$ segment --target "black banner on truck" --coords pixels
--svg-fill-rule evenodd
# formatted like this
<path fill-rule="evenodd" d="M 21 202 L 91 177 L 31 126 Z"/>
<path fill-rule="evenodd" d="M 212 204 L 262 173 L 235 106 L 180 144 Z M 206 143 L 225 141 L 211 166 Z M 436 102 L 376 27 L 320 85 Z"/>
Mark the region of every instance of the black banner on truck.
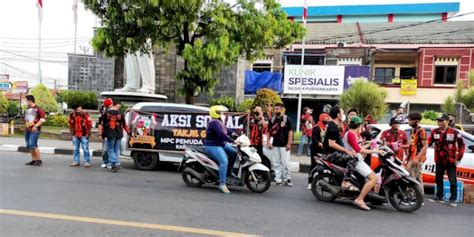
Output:
<path fill-rule="evenodd" d="M 189 145 L 198 146 L 202 146 L 206 133 L 206 127 L 211 118 L 208 113 L 151 113 L 140 111 L 130 110 L 129 115 L 128 124 L 131 131 L 131 135 L 127 143 L 127 149 L 133 149 L 174 150 L 183 150 L 185 146 Z M 248 115 L 245 113 L 226 113 L 225 124 L 227 128 L 239 133 L 244 132 L 244 123 Z"/>

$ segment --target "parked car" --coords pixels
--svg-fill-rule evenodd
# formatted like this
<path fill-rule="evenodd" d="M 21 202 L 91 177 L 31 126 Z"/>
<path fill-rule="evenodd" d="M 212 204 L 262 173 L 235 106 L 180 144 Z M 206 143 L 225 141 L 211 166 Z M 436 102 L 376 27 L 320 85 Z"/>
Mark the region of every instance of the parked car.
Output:
<path fill-rule="evenodd" d="M 144 150 L 136 149 L 129 150 L 127 144 L 130 138 L 126 134 L 121 141 L 121 155 L 131 157 L 134 161 L 136 168 L 142 170 L 153 170 L 157 166 L 159 162 L 171 162 L 178 163 L 182 161 L 183 155 L 183 151 L 173 150 L 142 149 Z M 207 107 L 183 104 L 171 103 L 149 102 L 136 103 L 132 108 L 132 110 L 158 114 L 167 113 L 189 114 L 196 113 L 209 113 L 209 108 Z M 125 116 L 128 125 L 131 119 L 130 113 Z"/>
<path fill-rule="evenodd" d="M 463 131 L 458 130 L 462 136 L 464 142 L 466 146 L 465 153 L 457 169 L 457 176 L 459 181 L 462 181 L 467 184 L 474 184 L 474 136 L 470 134 Z M 434 151 L 434 147 L 429 147 L 427 153 L 427 158 L 423 166 L 423 181 L 425 185 L 434 185 L 435 181 L 435 172 Z M 378 140 L 380 140 L 381 132 L 390 128 L 389 124 L 373 124 L 369 126 L 369 127 L 373 136 Z M 399 129 L 406 131 L 408 139 L 410 138 L 411 128 L 408 124 L 401 124 Z M 421 125 L 426 130 L 428 138 L 433 129 L 437 128 L 437 126 L 429 125 Z"/>

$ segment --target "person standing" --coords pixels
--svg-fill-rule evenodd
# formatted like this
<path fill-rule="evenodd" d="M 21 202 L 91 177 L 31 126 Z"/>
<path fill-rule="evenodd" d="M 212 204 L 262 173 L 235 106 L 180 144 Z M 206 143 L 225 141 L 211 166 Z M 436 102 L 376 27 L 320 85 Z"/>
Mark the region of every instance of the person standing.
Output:
<path fill-rule="evenodd" d="M 390 124 L 391 128 L 387 130 L 383 131 L 380 139 L 394 151 L 396 156 L 399 160 L 403 162 L 405 157 L 405 149 L 409 148 L 408 143 L 407 137 L 405 132 L 399 129 L 400 123 L 395 117 L 390 120 Z"/>
<path fill-rule="evenodd" d="M 107 139 L 107 149 L 108 159 L 111 166 L 111 171 L 115 173 L 121 168 L 119 161 L 121 140 L 123 136 L 124 129 L 128 133 L 130 133 L 125 121 L 124 115 L 120 111 L 120 102 L 117 100 L 115 100 L 112 107 L 106 111 L 104 115 L 103 134 L 99 134 Z"/>
<path fill-rule="evenodd" d="M 271 170 L 271 164 L 269 158 L 264 154 L 263 149 L 263 141 L 264 137 L 263 135 L 267 133 L 268 127 L 268 120 L 265 119 L 261 106 L 256 106 L 253 112 L 251 117 L 249 126 L 250 130 L 250 140 L 251 144 L 257 151 L 262 160 L 262 164 L 266 166 Z"/>
<path fill-rule="evenodd" d="M 323 141 L 326 130 L 327 124 L 329 123 L 330 119 L 329 115 L 326 113 L 322 113 L 319 117 L 319 119 L 317 124 L 318 125 L 313 128 L 312 132 L 312 136 L 311 138 L 312 140 L 310 148 L 311 148 L 310 161 L 311 165 L 309 174 L 308 178 L 308 182 L 307 189 L 311 191 L 311 185 L 313 178 L 312 174 L 311 176 L 311 172 L 316 166 L 316 162 L 313 158 L 318 154 L 322 154 L 324 153 L 323 146 Z"/>
<path fill-rule="evenodd" d="M 357 109 L 354 108 L 350 109 L 347 113 L 347 121 L 344 122 L 343 127 L 344 133 L 348 131 L 349 129 L 349 121 L 354 117 L 358 116 L 358 114 L 359 114 Z M 342 135 L 344 135 L 343 133 Z"/>
<path fill-rule="evenodd" d="M 76 167 L 80 166 L 80 149 L 82 145 L 84 156 L 84 167 L 89 168 L 90 166 L 89 138 L 91 134 L 92 125 L 92 121 L 88 113 L 82 110 L 81 106 L 77 104 L 72 105 L 73 112 L 69 116 L 68 123 L 70 132 L 72 136 L 73 147 L 73 163 L 70 164 L 71 167 Z"/>
<path fill-rule="evenodd" d="M 297 155 L 300 156 L 303 154 L 304 147 L 307 142 L 308 144 L 307 155 L 310 156 L 311 138 L 312 130 L 314 126 L 314 120 L 312 116 L 312 109 L 305 107 L 303 110 L 303 114 L 301 117 L 301 128 L 302 134 L 299 146 L 298 145 Z"/>
<path fill-rule="evenodd" d="M 290 175 L 290 161 L 292 141 L 293 137 L 292 122 L 288 116 L 283 114 L 284 106 L 282 103 L 277 103 L 275 106 L 275 114 L 272 118 L 270 122 L 269 129 L 269 135 L 268 148 L 273 150 L 273 158 L 275 170 L 275 181 L 277 185 L 285 185 L 291 187 L 293 186 Z"/>
<path fill-rule="evenodd" d="M 104 118 L 106 111 L 110 109 L 113 104 L 113 100 L 110 98 L 106 98 L 103 102 L 103 104 L 100 109 L 99 111 L 100 115 L 98 120 L 98 124 L 99 134 L 103 134 L 99 137 L 102 139 L 102 158 L 103 162 L 102 163 L 101 168 L 106 168 L 108 167 L 108 163 L 107 144 L 107 140 L 104 136 L 103 129 Z"/>
<path fill-rule="evenodd" d="M 430 201 L 444 203 L 443 197 L 444 191 L 443 178 L 445 173 L 447 173 L 450 184 L 450 191 L 451 195 L 449 201 L 449 205 L 456 207 L 457 191 L 457 186 L 456 171 L 457 165 L 461 160 L 464 154 L 465 146 L 462 136 L 459 132 L 449 126 L 448 122 L 449 120 L 449 115 L 444 114 L 437 119 L 439 127 L 432 131 L 428 141 L 430 146 L 434 144 L 435 150 L 435 160 L 436 168 L 435 177 L 437 188 L 434 200 L 430 199 Z"/>
<path fill-rule="evenodd" d="M 24 118 L 25 122 L 25 136 L 26 146 L 30 151 L 32 159 L 31 161 L 25 164 L 26 165 L 39 166 L 43 163 L 40 156 L 40 152 L 38 148 L 38 142 L 41 132 L 41 126 L 44 121 L 46 121 L 46 115 L 44 110 L 36 105 L 35 101 L 35 97 L 32 95 L 26 95 L 27 104 L 27 108 L 25 112 Z"/>
<path fill-rule="evenodd" d="M 410 113 L 408 116 L 408 120 L 409 124 L 412 128 L 410 138 L 409 152 L 408 159 L 407 169 L 412 177 L 419 181 L 421 185 L 422 189 L 422 193 L 424 193 L 423 187 L 422 172 L 421 174 L 423 163 L 425 162 L 428 145 L 426 132 L 419 124 L 422 119 L 422 115 L 419 113 Z"/>

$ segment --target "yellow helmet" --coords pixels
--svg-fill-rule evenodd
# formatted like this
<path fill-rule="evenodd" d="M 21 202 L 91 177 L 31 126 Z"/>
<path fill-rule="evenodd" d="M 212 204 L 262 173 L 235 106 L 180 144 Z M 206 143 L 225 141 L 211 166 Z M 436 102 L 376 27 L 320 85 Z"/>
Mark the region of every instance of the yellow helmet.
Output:
<path fill-rule="evenodd" d="M 226 112 L 228 111 L 227 107 L 220 105 L 214 105 L 216 106 L 212 106 L 210 107 L 210 111 L 209 113 L 211 117 L 211 118 L 216 119 L 220 118 L 220 113 L 222 112 Z"/>

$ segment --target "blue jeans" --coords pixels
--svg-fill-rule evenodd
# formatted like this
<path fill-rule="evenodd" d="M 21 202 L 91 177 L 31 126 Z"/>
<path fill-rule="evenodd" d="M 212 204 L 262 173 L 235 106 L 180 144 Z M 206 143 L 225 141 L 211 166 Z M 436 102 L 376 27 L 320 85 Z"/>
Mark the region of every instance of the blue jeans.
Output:
<path fill-rule="evenodd" d="M 224 147 L 220 146 L 204 146 L 205 151 L 210 155 L 210 158 L 217 162 L 219 166 L 219 181 L 220 185 L 225 185 L 227 181 L 227 172 L 231 173 L 233 169 L 233 166 L 237 157 L 237 152 L 235 148 L 230 145 L 226 144 Z"/>
<path fill-rule="evenodd" d="M 113 166 L 121 165 L 120 164 L 119 160 L 120 150 L 120 145 L 121 139 L 107 139 L 107 146 L 108 162 Z"/>
<path fill-rule="evenodd" d="M 90 161 L 89 141 L 89 139 L 85 136 L 80 137 L 76 137 L 74 136 L 72 141 L 73 143 L 73 152 L 74 162 L 80 163 L 80 149 L 81 145 L 84 153 L 84 161 L 89 163 Z"/>
<path fill-rule="evenodd" d="M 107 138 L 103 138 L 102 147 L 102 156 L 103 164 L 107 165 L 108 163 L 107 145 Z"/>
<path fill-rule="evenodd" d="M 34 132 L 32 131 L 26 131 L 25 134 L 26 147 L 29 149 L 36 149 L 38 146 L 38 142 L 41 132 L 39 131 Z"/>
<path fill-rule="evenodd" d="M 302 134 L 301 139 L 299 146 L 298 145 L 297 155 L 300 156 L 302 155 L 304 147 L 304 146 L 308 141 L 308 147 L 307 151 L 308 157 L 310 154 L 310 149 L 311 141 L 311 137 L 304 135 L 303 136 Z"/>

